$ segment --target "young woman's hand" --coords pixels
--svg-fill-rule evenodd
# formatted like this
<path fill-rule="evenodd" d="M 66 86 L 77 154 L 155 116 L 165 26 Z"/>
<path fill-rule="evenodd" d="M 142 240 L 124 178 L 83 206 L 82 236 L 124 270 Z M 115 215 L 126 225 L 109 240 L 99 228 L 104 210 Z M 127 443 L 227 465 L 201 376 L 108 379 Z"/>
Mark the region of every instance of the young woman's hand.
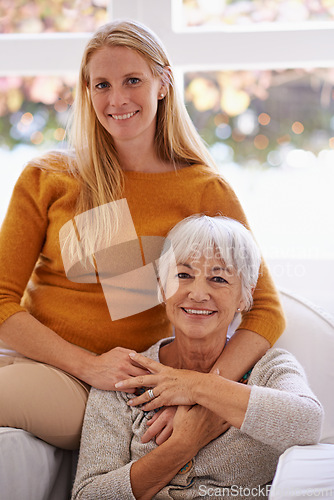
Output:
<path fill-rule="evenodd" d="M 116 389 L 129 392 L 137 387 L 148 387 L 152 388 L 141 395 L 130 400 L 128 404 L 131 406 L 145 405 L 141 408 L 147 412 L 163 406 L 186 405 L 191 405 L 196 403 L 194 395 L 194 390 L 205 374 L 200 373 L 192 370 L 177 369 L 169 367 L 137 353 L 130 352 L 129 357 L 138 365 L 151 374 L 129 378 L 120 382 L 115 385 Z"/>
<path fill-rule="evenodd" d="M 149 373 L 147 370 L 136 365 L 129 356 L 130 353 L 136 354 L 135 352 L 122 347 L 117 347 L 109 351 L 100 355 L 92 357 L 90 369 L 85 381 L 97 389 L 110 390 L 115 390 L 115 384 L 125 378 L 142 376 Z M 134 392 L 134 388 L 124 389 L 125 392 L 132 393 Z"/>

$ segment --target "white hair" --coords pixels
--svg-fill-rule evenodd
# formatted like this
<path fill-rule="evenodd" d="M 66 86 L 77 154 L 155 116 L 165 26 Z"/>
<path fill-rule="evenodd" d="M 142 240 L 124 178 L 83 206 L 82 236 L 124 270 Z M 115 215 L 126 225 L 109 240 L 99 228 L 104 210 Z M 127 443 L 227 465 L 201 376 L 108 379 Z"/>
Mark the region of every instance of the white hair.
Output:
<path fill-rule="evenodd" d="M 241 279 L 242 298 L 245 303 L 245 309 L 249 310 L 253 304 L 252 294 L 258 279 L 261 257 L 260 251 L 250 231 L 237 221 L 223 216 L 210 217 L 205 215 L 193 215 L 179 222 L 168 234 L 159 261 L 158 268 L 160 284 L 166 292 L 167 279 L 171 265 L 185 262 L 189 259 L 198 260 L 203 256 L 207 258 L 214 258 L 223 262 L 225 267 L 233 269 Z"/>

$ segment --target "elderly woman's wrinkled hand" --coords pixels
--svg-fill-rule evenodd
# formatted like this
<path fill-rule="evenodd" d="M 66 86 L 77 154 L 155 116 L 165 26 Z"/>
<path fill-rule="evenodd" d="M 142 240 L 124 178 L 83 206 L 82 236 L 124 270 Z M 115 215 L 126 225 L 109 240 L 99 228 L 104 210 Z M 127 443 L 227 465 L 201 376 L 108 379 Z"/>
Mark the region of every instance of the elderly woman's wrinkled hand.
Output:
<path fill-rule="evenodd" d="M 156 445 L 160 445 L 163 443 L 171 436 L 173 429 L 173 423 L 174 417 L 178 407 L 176 406 L 170 406 L 168 407 L 163 407 L 158 411 L 154 413 L 152 417 L 147 422 L 148 430 L 144 434 L 141 439 L 141 443 L 146 443 L 155 438 Z"/>
<path fill-rule="evenodd" d="M 141 395 L 130 400 L 128 404 L 135 407 L 144 403 L 143 410 L 148 411 L 164 406 L 181 405 L 192 405 L 196 403 L 194 396 L 194 389 L 198 383 L 203 374 L 192 370 L 177 369 L 171 368 L 137 353 L 130 353 L 129 355 L 139 366 L 147 370 L 152 374 L 139 376 L 127 379 L 115 384 L 116 390 L 127 391 L 139 387 L 146 387 L 153 388 L 146 391 Z"/>
<path fill-rule="evenodd" d="M 199 405 L 191 406 L 179 406 L 176 412 L 173 423 L 173 437 L 183 442 L 187 446 L 194 447 L 194 456 L 205 446 L 210 442 L 228 430 L 230 426 L 225 420 L 209 410 Z"/>

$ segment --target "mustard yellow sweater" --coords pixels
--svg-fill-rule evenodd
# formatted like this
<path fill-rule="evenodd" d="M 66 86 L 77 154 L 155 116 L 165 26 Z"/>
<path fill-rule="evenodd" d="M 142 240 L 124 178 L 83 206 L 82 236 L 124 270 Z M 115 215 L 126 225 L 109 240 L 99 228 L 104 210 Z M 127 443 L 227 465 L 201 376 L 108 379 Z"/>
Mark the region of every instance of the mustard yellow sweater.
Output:
<path fill-rule="evenodd" d="M 56 173 L 28 165 L 21 175 L 15 187 L 7 214 L 0 232 L 0 324 L 15 313 L 25 309 L 41 322 L 70 342 L 97 353 L 102 353 L 116 346 L 121 346 L 143 351 L 161 339 L 171 335 L 171 328 L 161 305 L 123 319 L 112 321 L 102 289 L 100 284 L 73 283 L 66 276 L 60 249 L 59 232 L 66 222 L 73 218 L 79 187 L 77 180 L 66 173 Z M 138 237 L 145 236 L 164 236 L 180 220 L 192 214 L 203 213 L 212 216 L 220 214 L 236 219 L 247 224 L 245 216 L 236 196 L 228 184 L 215 172 L 201 164 L 166 173 L 149 173 L 125 172 L 125 184 L 123 196 L 127 201 Z M 264 264 L 254 296 L 254 305 L 251 311 L 244 315 L 240 328 L 252 330 L 265 337 L 273 344 L 283 331 L 284 319 L 276 290 Z"/>

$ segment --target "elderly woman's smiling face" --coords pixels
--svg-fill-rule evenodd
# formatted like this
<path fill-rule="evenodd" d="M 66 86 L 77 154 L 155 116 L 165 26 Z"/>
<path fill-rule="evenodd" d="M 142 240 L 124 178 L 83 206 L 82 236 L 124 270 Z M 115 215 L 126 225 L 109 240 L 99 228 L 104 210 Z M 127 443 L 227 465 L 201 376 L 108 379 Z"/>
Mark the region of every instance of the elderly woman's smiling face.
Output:
<path fill-rule="evenodd" d="M 168 298 L 169 291 L 178 287 L 176 292 L 166 300 L 166 311 L 169 319 L 175 328 L 175 334 L 182 334 L 195 339 L 202 339 L 214 335 L 226 335 L 228 327 L 238 309 L 243 310 L 244 304 L 242 297 L 241 279 L 233 268 L 227 269 L 222 261 L 215 258 L 207 258 L 203 256 L 195 260 L 190 258 L 184 262 L 178 264 L 176 269 L 171 267 L 168 278 L 166 290 Z"/>

